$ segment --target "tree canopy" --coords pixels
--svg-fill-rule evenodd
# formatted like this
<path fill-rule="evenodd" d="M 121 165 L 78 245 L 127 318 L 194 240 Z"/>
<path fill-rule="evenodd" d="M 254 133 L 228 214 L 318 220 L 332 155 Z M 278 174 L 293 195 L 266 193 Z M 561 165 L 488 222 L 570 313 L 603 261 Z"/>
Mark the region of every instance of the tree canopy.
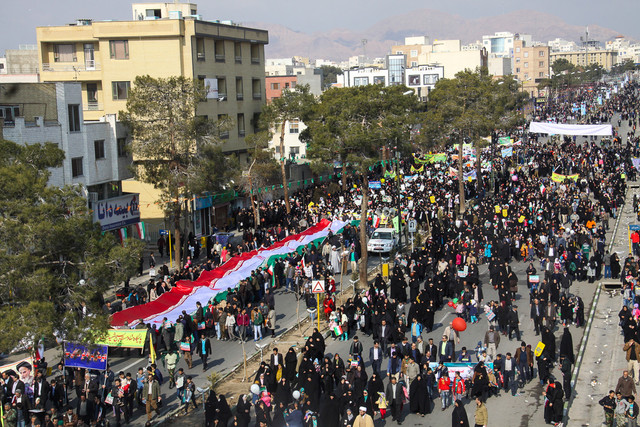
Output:
<path fill-rule="evenodd" d="M 310 92 L 309 85 L 301 85 L 293 89 L 289 89 L 283 90 L 280 97 L 272 99 L 271 103 L 264 106 L 261 116 L 262 126 L 266 132 L 270 133 L 279 126 L 279 139 L 281 176 L 287 213 L 290 213 L 290 201 L 288 195 L 288 186 L 285 169 L 286 159 L 284 152 L 285 126 L 287 122 L 307 116 L 308 112 L 313 106 L 315 102 L 315 98 Z"/>
<path fill-rule="evenodd" d="M 126 280 L 134 274 L 142 249 L 139 242 L 131 241 L 124 248 L 111 233 L 102 234 L 98 224 L 93 223 L 93 217 L 79 187 L 48 187 L 49 168 L 61 166 L 65 154 L 54 144 L 35 144 L 24 146 L 0 139 L 0 184 L 4 190 L 0 194 L 0 314 L 7 327 L 0 336 L 0 353 L 32 346 L 42 337 L 49 338 L 56 336 L 67 340 L 90 341 L 108 327 L 108 317 L 102 311 L 102 295 L 111 286 Z"/>
<path fill-rule="evenodd" d="M 153 185 L 161 191 L 160 202 L 173 224 L 176 241 L 180 241 L 181 233 L 186 232 L 187 224 L 181 224 L 181 219 L 186 219 L 185 212 L 193 195 L 208 191 L 218 191 L 228 178 L 226 174 L 230 167 L 220 167 L 231 160 L 221 154 L 219 132 L 229 127 L 229 123 L 217 122 L 196 114 L 198 105 L 206 100 L 207 89 L 199 83 L 185 77 L 153 78 L 149 76 L 137 76 L 129 93 L 125 110 L 119 113 L 120 118 L 130 130 L 132 138 L 131 150 L 134 158 L 136 179 Z M 176 244 L 176 265 L 181 266 L 181 247 Z"/>
<path fill-rule="evenodd" d="M 483 70 L 476 72 L 466 70 L 458 73 L 454 79 L 441 79 L 430 93 L 427 105 L 427 111 L 419 139 L 424 148 L 444 147 L 450 144 L 458 144 L 461 152 L 463 141 L 468 140 L 480 147 L 481 138 L 488 137 L 496 129 L 510 130 L 523 119 L 521 112 L 527 94 L 518 91 L 519 84 L 513 77 L 508 76 L 495 80 Z M 460 185 L 460 208 L 463 212 L 465 208 L 464 193 L 464 182 L 462 178 L 462 162 L 459 162 L 458 176 Z"/>
<path fill-rule="evenodd" d="M 407 91 L 406 86 L 396 86 L 382 87 L 378 85 L 367 85 L 355 87 L 327 89 L 321 96 L 319 101 L 305 119 L 309 131 L 307 135 L 308 144 L 307 157 L 317 162 L 333 164 L 336 160 L 341 164 L 343 172 L 343 190 L 346 182 L 346 172 L 355 173 L 361 183 L 361 217 L 363 221 L 367 219 L 368 193 L 368 169 L 380 159 L 383 148 L 394 148 L 398 151 L 408 151 L 410 146 L 410 131 L 417 121 L 418 101 L 414 95 L 404 95 Z M 362 259 L 360 271 L 360 285 L 366 287 L 366 238 L 365 227 L 360 227 L 360 240 L 362 249 Z"/>

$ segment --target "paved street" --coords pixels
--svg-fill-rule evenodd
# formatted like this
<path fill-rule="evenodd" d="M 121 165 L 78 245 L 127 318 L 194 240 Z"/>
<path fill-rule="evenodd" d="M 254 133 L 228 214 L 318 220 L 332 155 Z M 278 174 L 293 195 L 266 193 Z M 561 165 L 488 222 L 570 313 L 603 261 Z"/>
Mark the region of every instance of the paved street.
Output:
<path fill-rule="evenodd" d="M 569 418 L 572 426 L 600 425 L 600 420 L 604 420 L 603 408 L 597 402 L 607 394 L 610 389 L 615 389 L 618 380 L 623 370 L 627 369 L 627 362 L 622 348 L 624 344 L 619 321 L 618 314 L 622 306 L 622 299 L 619 290 L 614 293 L 607 291 L 603 287 L 597 304 L 592 327 L 584 352 L 583 361 L 576 385 L 576 396 L 569 412 Z M 638 222 L 630 202 L 626 203 L 620 220 L 619 231 L 613 243 L 612 253 L 617 252 L 622 261 L 629 254 L 628 225 Z M 636 183 L 632 183 L 627 195 L 627 200 L 631 200 L 634 194 L 640 194 Z M 606 279 L 603 283 L 615 281 Z M 620 283 L 619 279 L 614 282 Z"/>

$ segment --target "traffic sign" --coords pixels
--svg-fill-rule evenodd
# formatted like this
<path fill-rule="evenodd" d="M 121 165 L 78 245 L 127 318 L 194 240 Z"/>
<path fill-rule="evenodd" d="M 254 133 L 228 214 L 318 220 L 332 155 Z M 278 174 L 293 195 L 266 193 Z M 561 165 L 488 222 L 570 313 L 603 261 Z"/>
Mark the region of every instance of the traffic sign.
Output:
<path fill-rule="evenodd" d="M 160 228 L 159 233 L 161 236 L 165 236 L 169 234 L 168 230 L 162 229 L 161 230 Z"/>
<path fill-rule="evenodd" d="M 325 287 L 324 280 L 315 280 L 313 281 L 312 282 L 312 293 L 318 294 L 320 293 L 324 293 L 325 289 Z"/>
<path fill-rule="evenodd" d="M 409 233 L 415 233 L 417 230 L 417 221 L 414 219 L 410 219 L 407 224 L 407 228 Z"/>
<path fill-rule="evenodd" d="M 632 231 L 636 231 L 640 230 L 640 224 L 629 224 L 629 230 Z"/>

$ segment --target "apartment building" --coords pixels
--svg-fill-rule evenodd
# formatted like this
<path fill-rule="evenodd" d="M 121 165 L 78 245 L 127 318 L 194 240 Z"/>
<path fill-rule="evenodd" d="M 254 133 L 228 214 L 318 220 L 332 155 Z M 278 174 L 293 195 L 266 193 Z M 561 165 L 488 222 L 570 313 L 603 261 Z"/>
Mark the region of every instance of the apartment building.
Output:
<path fill-rule="evenodd" d="M 139 194 L 124 194 L 122 190 L 122 181 L 132 177 L 129 167 L 132 161 L 130 154 L 126 151 L 127 139 L 127 131 L 116 119 L 115 114 L 108 114 L 99 121 L 84 122 L 83 117 L 83 103 L 81 83 L 71 82 L 58 82 L 56 83 L 4 83 L 0 92 L 0 137 L 22 145 L 49 142 L 57 144 L 65 153 L 65 158 L 61 167 L 51 169 L 49 184 L 55 186 L 81 186 L 85 191 L 91 208 L 95 210 L 98 204 L 120 204 L 125 200 L 138 202 Z M 125 226 L 139 221 L 139 215 L 127 215 L 127 219 L 118 215 L 96 216 L 96 222 L 100 223 L 105 231 Z"/>
<path fill-rule="evenodd" d="M 64 26 L 38 27 L 36 33 L 41 81 L 76 81 L 81 83 L 84 120 L 97 121 L 109 114 L 116 114 L 126 108 L 126 98 L 137 75 L 148 75 L 158 78 L 182 76 L 199 80 L 210 89 L 206 100 L 197 107 L 197 114 L 213 119 L 232 118 L 237 125 L 220 136 L 224 139 L 223 151 L 238 154 L 241 161 L 248 161 L 245 136 L 254 131 L 258 116 L 265 101 L 265 68 L 264 45 L 268 43 L 268 31 L 240 26 L 230 21 L 206 21 L 198 13 L 196 3 L 167 3 L 133 3 L 131 21 L 100 21 L 81 19 Z M 157 201 L 160 195 L 153 186 L 130 180 L 122 183 L 127 191 L 141 193 L 141 215 L 153 240 L 159 228 L 165 228 L 164 213 Z M 205 206 L 210 211 L 216 211 L 216 206 Z"/>
<path fill-rule="evenodd" d="M 149 74 L 153 77 L 183 76 L 200 80 L 217 89 L 213 98 L 198 107 L 198 114 L 214 118 L 225 116 L 235 119 L 243 117 L 248 124 L 260 111 L 265 99 L 264 76 L 264 46 L 268 41 L 268 31 L 238 26 L 228 21 L 204 21 L 197 13 L 197 5 L 189 3 L 138 3 L 132 5 L 133 21 L 95 21 L 84 19 L 65 26 L 40 27 L 36 29 L 41 81 L 81 81 L 86 120 L 97 120 L 105 114 L 116 114 L 125 108 L 128 91 L 136 76 Z M 245 150 L 244 132 L 230 132 L 224 147 L 225 151 L 241 153 Z"/>
<path fill-rule="evenodd" d="M 550 47 L 543 45 L 529 45 L 525 40 L 517 39 L 514 42 L 513 65 L 513 74 L 522 84 L 521 89 L 526 91 L 533 96 L 539 96 L 537 86 L 541 80 L 549 78 L 550 73 Z"/>
<path fill-rule="evenodd" d="M 406 67 L 414 67 L 427 65 L 444 67 L 444 78 L 454 78 L 455 74 L 466 69 L 474 71 L 479 68 L 488 66 L 487 50 L 483 48 L 476 50 L 463 50 L 462 45 L 460 40 L 434 40 L 432 44 L 407 44 L 408 42 L 421 41 L 420 38 L 407 38 L 404 45 L 396 45 L 391 47 L 391 55 L 406 55 Z"/>
<path fill-rule="evenodd" d="M 598 49 L 588 50 L 583 49 L 575 51 L 551 52 L 550 57 L 551 64 L 558 59 L 565 59 L 577 66 L 585 67 L 592 64 L 597 64 L 602 66 L 605 70 L 609 71 L 618 61 L 618 52 L 614 50 Z"/>

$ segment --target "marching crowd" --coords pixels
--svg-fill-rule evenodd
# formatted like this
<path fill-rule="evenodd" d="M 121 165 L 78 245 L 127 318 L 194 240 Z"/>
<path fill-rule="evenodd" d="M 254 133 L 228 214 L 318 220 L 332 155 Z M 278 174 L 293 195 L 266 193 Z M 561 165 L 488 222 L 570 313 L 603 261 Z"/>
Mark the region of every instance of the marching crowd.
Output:
<path fill-rule="evenodd" d="M 234 416 L 224 395 L 211 394 L 203 404 L 208 426 L 248 426 L 253 418 L 257 426 L 372 426 L 376 417 L 403 422 L 406 404 L 410 412 L 426 417 L 439 402 L 441 412 L 452 408 L 453 426 L 470 425 L 464 403 L 475 401 L 474 424 L 488 425 L 487 400 L 501 393 L 515 394 L 533 379 L 543 384 L 545 423 L 560 424 L 564 400 L 571 396 L 570 378 L 574 357 L 570 325 L 584 326 L 584 302 L 571 291 L 575 281 L 592 281 L 604 275 L 622 276 L 629 315 L 620 312 L 626 342 L 636 340 L 639 312 L 633 291 L 639 268 L 631 255 L 621 268 L 617 255 L 606 252 L 606 231 L 624 203 L 627 181 L 636 179 L 632 159 L 640 157 L 636 135 L 638 85 L 631 81 L 590 113 L 586 121 L 628 120 L 631 134 L 600 140 L 573 138 L 549 139 L 514 131 L 513 155 L 503 156 L 494 150 L 460 153 L 450 148 L 444 161 L 433 162 L 418 154 L 397 164 L 403 183 L 385 182 L 370 195 L 370 217 L 390 206 L 401 206 L 401 219 L 416 219 L 429 238 L 409 254 L 396 257 L 388 282 L 379 274 L 363 292 L 336 306 L 336 274 L 356 270 L 362 251 L 356 226 L 347 226 L 340 235 L 332 235 L 320 246 L 309 245 L 301 254 L 294 253 L 276 263 L 272 271 L 259 268 L 230 291 L 171 322 L 167 320 L 159 326 L 140 323 L 137 327 L 149 330 L 143 353 L 157 353 L 158 360 L 135 374 L 70 370 L 61 365 L 47 377 L 47 369 L 37 368 L 32 385 L 26 386 L 15 371 L 2 373 L 1 388 L 5 426 L 46 425 L 103 425 L 108 413 L 118 424 L 129 421 L 137 406 L 144 409 L 150 422 L 164 402 L 159 386 L 167 379 L 187 411 L 196 404 L 197 388 L 184 368 L 176 369 L 179 358 L 184 358 L 190 371 L 195 352 L 206 372 L 213 340 L 258 341 L 276 331 L 275 290 L 288 289 L 302 296 L 313 320 L 317 315 L 331 327 L 333 338 L 350 342 L 349 354 L 330 353 L 324 336 L 316 329 L 302 349 L 290 348 L 282 355 L 276 348 L 256 373 L 250 393 L 240 397 Z M 261 224 L 256 228 L 250 211 L 236 211 L 237 225 L 244 232 L 242 245 L 208 242 L 204 264 L 189 260 L 183 270 L 172 274 L 150 256 L 150 284 L 126 289 L 117 305 L 105 304 L 107 313 L 154 300 L 182 279 L 194 280 L 202 271 L 212 269 L 239 253 L 266 246 L 316 223 L 328 212 L 340 219 L 357 219 L 362 189 L 347 184 L 346 190 L 324 184 L 291 195 L 291 215 L 284 215 L 284 201 L 261 202 Z M 583 88 L 536 109 L 533 115 L 560 122 L 574 118 L 568 105 L 583 102 L 596 106 L 594 95 Z M 465 171 L 474 170 L 477 155 L 486 172 L 476 177 L 491 182 L 491 196 L 471 182 L 464 185 L 468 209 L 460 214 L 457 177 L 448 172 L 463 161 Z M 447 306 L 471 328 L 484 328 L 484 341 L 464 344 L 455 320 L 439 331 L 434 314 Z M 523 309 L 528 311 L 543 345 L 535 348 L 521 339 L 520 323 Z M 309 280 L 321 278 L 328 284 L 320 313 L 310 295 Z M 636 342 L 627 353 L 637 382 L 640 345 Z M 526 277 L 517 275 L 511 265 L 514 260 L 528 263 Z M 370 180 L 382 178 L 388 170 L 380 164 L 370 172 Z M 373 337 L 374 345 L 365 349 L 357 334 Z M 497 300 L 485 299 L 487 286 L 497 291 Z M 480 278 L 479 265 L 488 267 L 488 281 Z M 638 407 L 625 394 L 632 416 Z M 556 333 L 562 325 L 562 335 L 558 347 Z M 451 362 L 462 362 L 465 369 L 457 369 Z M 361 218 L 368 228 L 373 218 Z M 566 178 L 552 180 L 554 172 Z M 426 336 L 437 333 L 437 341 Z"/>

